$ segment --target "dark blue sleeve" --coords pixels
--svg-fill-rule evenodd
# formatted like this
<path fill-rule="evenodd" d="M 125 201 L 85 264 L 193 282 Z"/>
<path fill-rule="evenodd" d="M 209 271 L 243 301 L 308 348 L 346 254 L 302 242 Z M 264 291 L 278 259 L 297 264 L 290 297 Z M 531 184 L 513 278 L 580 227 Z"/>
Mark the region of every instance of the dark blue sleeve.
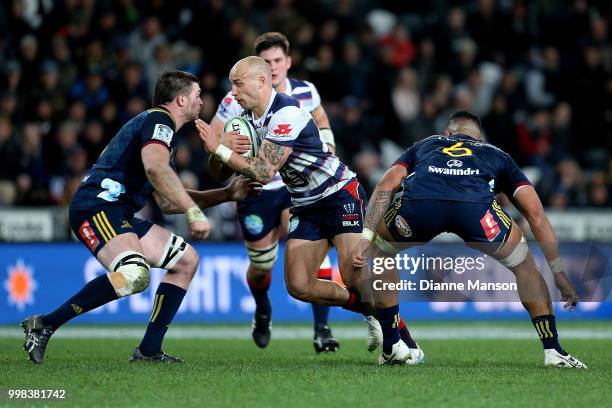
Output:
<path fill-rule="evenodd" d="M 514 194 L 519 187 L 531 184 L 523 172 L 509 155 L 505 154 L 504 160 L 500 160 L 500 172 L 498 176 L 498 181 L 496 192 L 503 192 L 510 198 L 512 198 Z"/>
<path fill-rule="evenodd" d="M 175 135 L 174 131 L 175 127 L 173 119 L 167 111 L 163 110 L 151 110 L 148 114 L 140 130 L 140 139 L 142 147 L 143 147 L 151 143 L 157 143 L 165 146 L 170 149 Z"/>
<path fill-rule="evenodd" d="M 414 169 L 414 165 L 415 161 L 414 156 L 414 146 L 411 146 L 411 147 L 405 150 L 403 154 L 399 156 L 399 158 L 392 164 L 395 165 L 401 165 L 405 167 L 409 174 L 411 171 L 411 169 Z"/>

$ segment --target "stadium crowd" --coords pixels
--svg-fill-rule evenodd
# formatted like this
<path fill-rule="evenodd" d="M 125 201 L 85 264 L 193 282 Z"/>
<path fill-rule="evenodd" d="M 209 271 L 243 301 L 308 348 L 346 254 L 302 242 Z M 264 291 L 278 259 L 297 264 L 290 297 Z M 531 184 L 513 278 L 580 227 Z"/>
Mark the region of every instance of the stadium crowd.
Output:
<path fill-rule="evenodd" d="M 612 7 L 608 1 L 446 0 L 402 2 L 391 0 L 235 0 L 191 0 L 178 2 L 158 0 L 8 0 L 0 3 L 0 205 L 10 206 L 67 205 L 81 178 L 120 126 L 150 105 L 152 90 L 159 75 L 167 69 L 184 69 L 200 77 L 204 102 L 201 115 L 209 122 L 228 87 L 227 73 L 237 59 L 252 54 L 253 39 L 264 31 L 281 31 L 291 40 L 292 76 L 314 82 L 330 117 L 338 146 L 338 155 L 354 168 L 370 192 L 388 165 L 412 142 L 442 131 L 450 113 L 457 109 L 472 110 L 481 117 L 487 139 L 511 154 L 523 167 L 548 207 L 612 207 L 612 64 L 609 28 L 612 17 Z M 193 126 L 180 130 L 184 134 L 176 152 L 176 165 L 183 182 L 190 187 L 208 188 L 213 186 L 206 169 L 206 154 Z"/>

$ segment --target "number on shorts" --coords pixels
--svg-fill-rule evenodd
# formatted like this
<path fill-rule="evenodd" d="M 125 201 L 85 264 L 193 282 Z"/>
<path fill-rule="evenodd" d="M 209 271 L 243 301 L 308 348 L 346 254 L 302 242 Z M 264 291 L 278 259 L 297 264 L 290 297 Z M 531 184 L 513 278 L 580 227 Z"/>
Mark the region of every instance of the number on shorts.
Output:
<path fill-rule="evenodd" d="M 101 187 L 106 190 L 96 196 L 110 202 L 114 202 L 117 201 L 120 194 L 125 193 L 126 190 L 124 186 L 120 183 L 106 177 L 101 183 Z"/>

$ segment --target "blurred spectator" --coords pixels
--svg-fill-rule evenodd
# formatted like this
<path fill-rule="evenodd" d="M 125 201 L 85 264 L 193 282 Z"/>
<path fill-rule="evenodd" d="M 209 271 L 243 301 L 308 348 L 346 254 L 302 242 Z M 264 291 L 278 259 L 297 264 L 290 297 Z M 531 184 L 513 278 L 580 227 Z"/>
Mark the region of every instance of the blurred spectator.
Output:
<path fill-rule="evenodd" d="M 264 2 L 215 0 L 180 2 L 129 0 L 95 0 L 39 1 L 8 0 L 0 3 L 0 154 L 4 158 L 0 175 L 0 202 L 22 205 L 45 205 L 68 202 L 85 164 L 90 166 L 122 124 L 151 105 L 151 91 L 160 73 L 171 68 L 186 69 L 200 77 L 204 104 L 200 115 L 209 121 L 229 86 L 227 74 L 237 59 L 252 53 L 253 37 L 268 29 L 284 32 L 291 41 L 292 75 L 316 84 L 336 135 L 338 153 L 355 167 L 370 189 L 394 150 L 392 141 L 403 149 L 423 138 L 443 131 L 449 114 L 456 109 L 470 109 L 481 115 L 487 139 L 507 152 L 537 177 L 536 185 L 546 205 L 562 208 L 577 206 L 610 207 L 612 182 L 612 70 L 609 28 L 612 6 L 609 2 L 580 0 L 564 2 L 541 0 L 475 0 L 420 2 L 381 0 L 276 0 Z M 203 187 L 215 187 L 206 170 L 207 156 L 192 125 L 187 125 L 177 136 L 181 140 L 176 159 L 186 182 Z M 223 235 L 237 233 L 231 215 L 234 205 L 221 208 Z"/>

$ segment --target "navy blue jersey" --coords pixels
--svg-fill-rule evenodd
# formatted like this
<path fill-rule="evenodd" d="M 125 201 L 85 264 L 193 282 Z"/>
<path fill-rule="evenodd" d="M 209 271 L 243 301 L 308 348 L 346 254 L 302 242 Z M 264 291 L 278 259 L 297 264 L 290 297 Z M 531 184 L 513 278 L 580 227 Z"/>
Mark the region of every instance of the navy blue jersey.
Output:
<path fill-rule="evenodd" d="M 406 167 L 409 175 L 403 180 L 404 198 L 409 199 L 429 199 L 459 201 L 479 203 L 490 203 L 496 193 L 503 192 L 511 198 L 518 187 L 531 184 L 512 158 L 502 150 L 486 142 L 464 135 L 457 134 L 450 137 L 435 135 L 416 143 L 406 150 L 394 163 Z"/>
<path fill-rule="evenodd" d="M 93 167 L 84 178 L 71 203 L 71 209 L 90 209 L 102 204 L 115 203 L 124 205 L 135 212 L 141 209 L 152 194 L 153 188 L 146 176 L 141 156 L 141 149 L 148 144 L 153 143 L 161 144 L 171 151 L 171 166 L 175 167 L 172 160 L 175 143 L 175 123 L 169 112 L 163 109 L 151 109 L 140 114 L 126 123 L 113 138 L 104 150 Z"/>

